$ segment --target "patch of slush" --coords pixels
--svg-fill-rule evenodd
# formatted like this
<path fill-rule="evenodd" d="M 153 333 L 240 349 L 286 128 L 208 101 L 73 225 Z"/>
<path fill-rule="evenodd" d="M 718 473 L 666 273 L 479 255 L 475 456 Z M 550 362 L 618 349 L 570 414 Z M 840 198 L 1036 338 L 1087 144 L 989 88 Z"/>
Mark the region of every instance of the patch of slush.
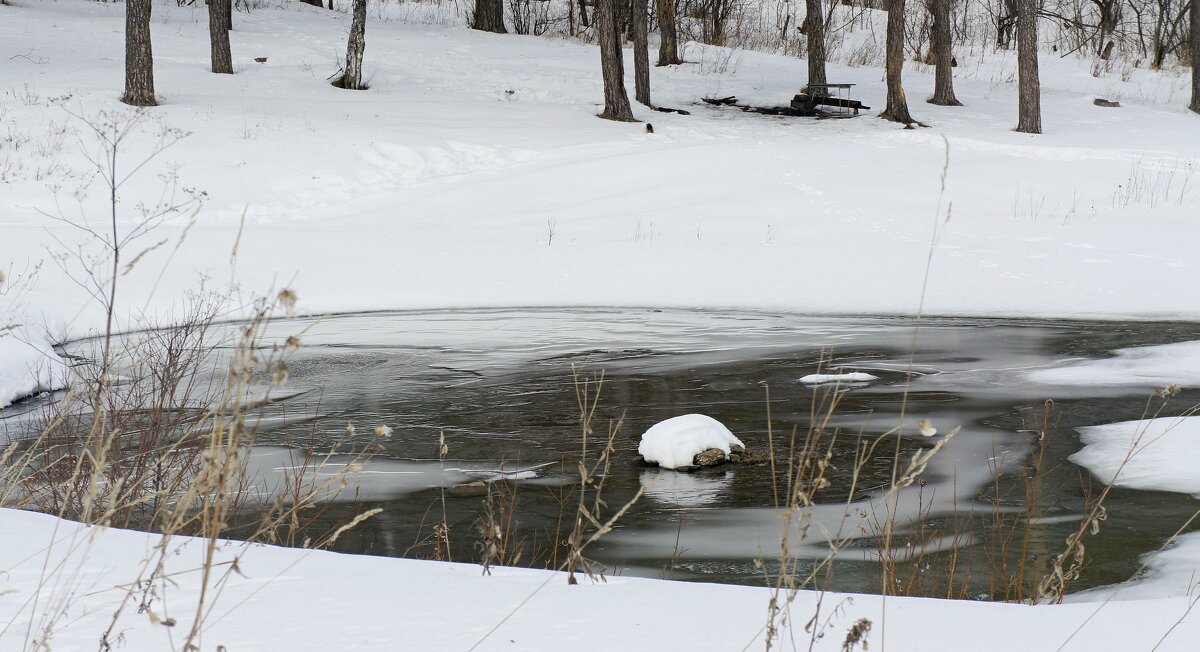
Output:
<path fill-rule="evenodd" d="M 1200 496 L 1200 468 L 1196 465 L 1200 457 L 1200 417 L 1183 417 L 1131 421 L 1081 428 L 1080 432 L 1084 447 L 1069 459 L 1086 468 L 1104 482 L 1115 480 L 1117 485 L 1136 489 L 1180 492 Z"/>
<path fill-rule="evenodd" d="M 642 435 L 638 451 L 647 462 L 655 463 L 664 468 L 672 469 L 683 466 L 690 466 L 695 455 L 709 449 L 720 449 L 728 456 L 732 443 L 744 448 L 744 444 L 721 423 L 709 416 L 697 414 L 688 414 L 671 418 L 654 425 Z"/>

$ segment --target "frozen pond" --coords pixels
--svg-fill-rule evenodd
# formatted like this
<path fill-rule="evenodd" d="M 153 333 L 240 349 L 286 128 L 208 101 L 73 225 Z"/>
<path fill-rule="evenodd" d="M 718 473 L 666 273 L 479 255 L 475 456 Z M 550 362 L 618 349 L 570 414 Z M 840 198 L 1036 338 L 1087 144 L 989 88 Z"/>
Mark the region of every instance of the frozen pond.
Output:
<path fill-rule="evenodd" d="M 376 313 L 278 321 L 272 335 L 302 332 L 303 345 L 292 361 L 288 387 L 296 396 L 267 408 L 255 463 L 264 474 L 292 465 L 287 447 L 303 440 L 328 449 L 354 423 L 362 440 L 378 424 L 394 431 L 323 519 L 337 519 L 366 508 L 383 507 L 383 512 L 340 538 L 337 550 L 380 555 L 429 557 L 434 554 L 432 528 L 444 515 L 450 526 L 451 558 L 477 561 L 477 526 L 485 500 L 448 492 L 456 483 L 503 478 L 515 503 L 511 526 L 521 563 L 541 567 L 561 561 L 573 516 L 580 438 L 574 369 L 583 376 L 605 373 L 596 430 L 625 415 L 604 497 L 614 510 L 643 487 L 646 495 L 590 555 L 608 565 L 610 573 L 760 584 L 778 560 L 781 512 L 776 505 L 792 430 L 803 436 L 815 419 L 823 419 L 828 386 L 799 382 L 802 377 L 829 372 L 857 372 L 829 423 L 840 432 L 829 476 L 833 483 L 810 514 L 809 536 L 788 545 L 803 569 L 825 556 L 831 534 L 847 543 L 826 586 L 853 591 L 877 591 L 877 510 L 891 474 L 895 442 L 882 447 L 864 465 L 851 494 L 854 451 L 906 421 L 899 445 L 904 460 L 958 426 L 962 430 L 930 464 L 922 484 L 902 493 L 894 505 L 902 529 L 920 513 L 943 531 L 923 534 L 933 564 L 953 553 L 981 552 L 988 515 L 1019 513 L 1025 496 L 1018 477 L 1040 429 L 1050 433 L 1038 524 L 1029 530 L 1028 548 L 1039 565 L 1061 550 L 1065 537 L 1077 527 L 1086 495 L 1100 489 L 1089 473 L 1066 459 L 1081 447 L 1075 428 L 1141 418 L 1155 386 L 1139 377 L 1099 384 L 1061 382 L 1060 374 L 1034 374 L 1081 359 L 1108 358 L 1117 349 L 1199 340 L 1199 324 L 926 318 L 915 333 L 913 321 L 899 318 L 821 317 L 774 313 L 622 309 L 536 309 Z M 1188 495 L 1117 489 L 1107 502 L 1109 519 L 1088 545 L 1090 563 L 1074 589 L 1128 580 L 1141 554 L 1157 548 L 1198 506 Z M 779 467 L 774 482 L 770 465 L 729 466 L 685 474 L 642 466 L 636 453 L 640 434 L 661 419 L 698 411 L 720 420 L 756 453 L 768 450 L 768 410 Z M 1200 401 L 1200 391 L 1186 389 L 1170 403 L 1173 415 Z M 997 591 L 983 577 L 963 577 L 973 596 Z M 916 422 L 926 418 L 940 433 L 931 439 L 918 434 Z M 1047 399 L 1055 400 L 1048 428 L 1042 425 Z M 449 450 L 446 461 L 437 460 L 441 434 Z M 902 548 L 914 533 L 906 530 L 893 542 Z"/>

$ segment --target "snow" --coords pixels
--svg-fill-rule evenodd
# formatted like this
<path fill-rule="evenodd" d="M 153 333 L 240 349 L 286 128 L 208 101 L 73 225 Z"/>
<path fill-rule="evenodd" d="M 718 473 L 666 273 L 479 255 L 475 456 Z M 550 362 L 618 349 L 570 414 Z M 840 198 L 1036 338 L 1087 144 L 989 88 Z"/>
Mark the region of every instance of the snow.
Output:
<path fill-rule="evenodd" d="M 1027 375 L 1031 382 L 1054 385 L 1097 386 L 1119 386 L 1138 387 L 1148 390 L 1163 388 L 1173 383 L 1195 386 L 1200 382 L 1200 340 L 1163 345 L 1131 348 L 1117 350 L 1112 358 L 1097 360 L 1075 360 L 1066 362 L 1061 366 L 1033 371 Z"/>
<path fill-rule="evenodd" d="M 465 650 L 482 641 L 477 650 L 637 650 L 661 648 L 707 650 L 762 649 L 770 589 L 608 576 L 605 582 L 568 586 L 564 573 L 497 567 L 485 576 L 478 565 L 385 558 L 227 542 L 216 547 L 218 570 L 237 558 L 237 569 L 219 590 L 210 590 L 212 609 L 203 631 L 202 648 L 263 652 L 274 650 Z M 789 609 L 796 630 L 784 627 L 781 640 L 809 641 L 802 627 L 820 608 L 823 635 L 811 649 L 821 652 L 840 650 L 846 631 L 859 617 L 872 620 L 868 649 L 996 651 L 1061 649 L 1067 651 L 1148 649 L 1147 643 L 1166 637 L 1159 651 L 1191 652 L 1200 634 L 1200 619 L 1183 619 L 1187 599 L 1147 599 L 1142 601 L 1031 607 L 1011 604 L 800 592 Z M 27 512 L 0 509 L 0 619 L 0 640 L 10 649 L 25 649 L 22 642 L 48 631 L 54 650 L 91 650 L 109 626 L 130 582 L 157 560 L 158 537 L 130 531 L 86 527 Z M 112 631 L 120 633 L 120 650 L 147 652 L 178 647 L 192 623 L 201 580 L 198 571 L 205 542 L 177 536 L 166 544 L 163 571 L 171 580 L 147 593 L 147 609 L 139 614 L 140 591 L 120 614 Z M 60 569 L 57 581 L 43 582 L 46 567 Z M 174 617 L 174 628 L 155 623 L 164 621 Z"/>
<path fill-rule="evenodd" d="M 650 427 L 641 437 L 637 452 L 647 461 L 668 469 L 691 466 L 696 455 L 710 449 L 721 449 L 728 457 L 732 444 L 744 448 L 744 444 L 716 419 L 700 414 L 687 414 L 664 420 Z"/>
<path fill-rule="evenodd" d="M 799 382 L 803 384 L 853 383 L 864 383 L 878 380 L 878 377 L 864 372 L 848 372 L 846 373 L 822 374 L 810 374 L 800 378 Z"/>
<path fill-rule="evenodd" d="M 67 376 L 66 364 L 55 351 L 44 335 L 26 327 L 15 326 L 7 330 L 0 330 L 0 410 L 17 399 L 64 387 Z"/>
<path fill-rule="evenodd" d="M 933 88 L 930 70 L 908 62 L 904 82 L 915 116 L 933 127 L 908 131 L 870 116 L 842 121 L 779 119 L 696 104 L 701 95 L 733 95 L 755 104 L 785 103 L 806 77 L 802 59 L 745 51 L 729 69 L 702 64 L 729 51 L 689 45 L 695 64 L 651 70 L 655 102 L 692 111 L 691 116 L 634 111 L 656 129 L 597 120 L 600 81 L 595 45 L 381 20 L 394 8 L 416 22 L 440 22 L 426 6 L 373 4 L 365 65 L 372 90 L 350 94 L 325 82 L 344 46 L 348 15 L 290 4 L 234 14 L 235 76 L 209 74 L 206 11 L 156 2 L 152 27 L 160 105 L 131 137 L 121 156 L 131 165 L 148 155 L 163 124 L 195 131 L 131 177 L 122 190 L 122 208 L 156 201 L 169 174 L 209 195 L 194 221 L 179 215 L 130 245 L 114 318 L 120 330 L 180 314 L 181 296 L 201 286 L 229 298 L 232 316 L 254 295 L 292 286 L 304 312 L 504 306 L 604 306 L 752 308 L 812 313 L 932 314 L 1198 319 L 1200 303 L 1181 299 L 1179 282 L 1198 275 L 1195 183 L 1185 183 L 1200 162 L 1198 119 L 1185 111 L 1187 80 L 1181 73 L 1138 70 L 1091 73 L 1088 60 L 1046 55 L 1041 60 L 1045 135 L 1016 135 L 1012 53 L 960 56 L 955 93 L 967 106 L 948 109 L 918 102 Z M 0 317 L 24 330 L 0 339 L 0 404 L 55 386 L 60 362 L 48 343 L 98 332 L 105 318 L 69 257 L 85 264 L 104 250 L 76 226 L 44 215 L 99 220 L 108 206 L 86 160 L 95 148 L 81 119 L 121 113 L 123 4 L 42 2 L 0 5 L 0 151 L 0 264 L 41 269 L 36 288 L 20 301 L 0 295 Z M 504 569 L 482 578 L 477 567 L 229 544 L 221 555 L 245 554 L 205 633 L 206 649 L 466 649 L 548 580 L 545 572 Z M 742 648 L 761 632 L 768 595 L 760 589 L 611 578 L 605 585 L 569 587 L 553 577 L 481 649 Z M 1107 605 L 1043 607 L 856 596 L 816 649 L 839 649 L 841 634 L 857 616 L 875 619 L 871 649 L 1055 649 L 1079 629 L 1065 649 L 1147 649 L 1186 613 L 1184 597 Z M 54 649 L 93 649 L 120 598 L 115 586 L 133 581 L 156 541 L 147 535 L 111 530 L 99 533 L 48 517 L 0 510 L 0 623 L 0 637 L 25 637 L 53 605 L 68 605 L 53 633 Z M 1112 360 L 1079 362 L 1033 374 L 1036 382 L 1159 386 L 1196 381 L 1200 344 L 1122 351 Z M 1182 471 L 1186 443 L 1172 431 L 1153 443 L 1118 480 L 1197 493 Z M 185 630 L 196 590 L 196 543 L 180 539 L 170 606 Z M 649 499 L 695 507 L 725 488 L 720 481 L 665 483 L 646 473 Z M 127 650 L 169 650 L 171 630 L 128 612 L 118 627 Z M 879 68 L 834 64 L 829 80 L 851 83 L 866 105 L 885 106 Z M 1128 426 L 1096 437 L 1082 455 L 1102 475 L 1135 432 Z M 1152 560 L 1165 576 L 1187 570 L 1190 539 Z M 1190 617 L 1159 648 L 1192 650 L 1200 622 Z M 386 467 L 380 473 L 412 474 L 414 486 L 446 481 L 430 468 Z M 807 622 L 818 594 L 803 593 L 792 622 Z M 48 583 L 40 572 L 67 555 L 64 574 Z M 715 613 L 715 626 L 684 630 L 677 624 Z M 126 234 L 139 222 L 137 212 L 121 212 L 117 226 Z M 67 600 L 28 602 L 39 585 Z M 1121 100 L 1120 110 L 1091 107 L 1095 96 Z M 870 264 L 829 264 L 837 250 Z"/>
<path fill-rule="evenodd" d="M 1115 477 L 1116 485 L 1139 489 L 1188 493 L 1200 498 L 1200 468 L 1196 464 L 1200 457 L 1200 416 L 1177 417 L 1130 421 L 1079 428 L 1084 447 L 1069 459 L 1088 469 L 1106 484 Z"/>

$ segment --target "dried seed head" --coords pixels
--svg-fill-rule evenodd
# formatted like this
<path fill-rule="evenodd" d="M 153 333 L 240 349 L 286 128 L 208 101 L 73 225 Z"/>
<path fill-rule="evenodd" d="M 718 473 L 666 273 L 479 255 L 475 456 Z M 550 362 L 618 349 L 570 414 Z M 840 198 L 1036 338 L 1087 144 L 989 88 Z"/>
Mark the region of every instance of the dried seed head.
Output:
<path fill-rule="evenodd" d="M 285 288 L 278 293 L 277 298 L 278 302 L 288 314 L 291 314 L 294 310 L 297 299 L 297 295 L 293 290 Z"/>
<path fill-rule="evenodd" d="M 348 423 L 345 430 L 345 435 L 348 437 L 352 437 L 356 434 L 356 429 L 352 423 Z"/>
<path fill-rule="evenodd" d="M 919 432 L 926 437 L 931 437 L 937 435 L 937 430 L 928 419 L 921 419 L 917 424 Z"/>
<path fill-rule="evenodd" d="M 292 353 L 296 351 L 300 346 L 300 339 L 295 336 L 289 336 L 286 341 L 285 347 L 286 353 Z"/>
<path fill-rule="evenodd" d="M 1177 395 L 1181 390 L 1181 386 L 1177 383 L 1173 383 L 1168 385 L 1166 389 L 1167 393 L 1172 396 Z"/>
<path fill-rule="evenodd" d="M 285 383 L 289 375 L 289 370 L 287 364 L 280 362 L 278 365 L 272 375 L 271 381 L 272 385 L 276 387 L 281 386 Z"/>
<path fill-rule="evenodd" d="M 380 425 L 375 427 L 373 432 L 376 437 L 389 437 L 393 434 L 393 430 L 391 427 L 384 425 Z"/>

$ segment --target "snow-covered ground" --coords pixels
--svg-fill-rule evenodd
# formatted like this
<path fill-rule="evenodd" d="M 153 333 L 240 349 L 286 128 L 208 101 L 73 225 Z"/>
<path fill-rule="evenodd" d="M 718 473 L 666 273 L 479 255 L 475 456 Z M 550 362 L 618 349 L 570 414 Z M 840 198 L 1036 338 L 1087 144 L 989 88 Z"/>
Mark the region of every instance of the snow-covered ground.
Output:
<path fill-rule="evenodd" d="M 304 312 L 467 306 L 598 305 L 748 307 L 817 312 L 1134 317 L 1200 319 L 1200 305 L 1189 293 L 1200 266 L 1195 257 L 1200 117 L 1185 111 L 1187 79 L 1174 72 L 1091 76 L 1088 62 L 1048 55 L 1041 60 L 1045 135 L 1016 135 L 1012 55 L 966 59 L 955 74 L 960 109 L 926 105 L 933 79 L 925 68 L 905 73 L 911 110 L 931 128 L 907 130 L 873 117 L 823 121 L 753 115 L 700 103 L 700 97 L 733 95 L 759 105 L 785 104 L 806 78 L 803 60 L 743 51 L 727 69 L 700 62 L 651 71 L 655 102 L 692 111 L 690 116 L 634 110 L 655 128 L 596 120 L 601 91 L 596 48 L 576 42 L 370 20 L 365 61 L 370 91 L 344 92 L 326 83 L 345 44 L 348 16 L 300 5 L 236 13 L 232 41 L 237 75 L 209 74 L 205 9 L 155 5 L 153 28 L 159 101 L 121 149 L 121 170 L 142 162 L 166 126 L 192 132 L 141 169 L 121 190 L 119 229 L 127 234 L 173 182 L 208 194 L 200 212 L 180 214 L 129 245 L 125 259 L 139 262 L 119 279 L 117 326 L 135 328 L 144 318 L 177 316 L 185 292 L 205 287 L 244 303 L 252 293 L 294 287 Z M 79 264 L 102 252 L 78 226 L 103 227 L 107 195 L 85 158 L 97 152 L 86 123 L 122 115 L 123 4 L 14 1 L 0 7 L 0 263 L 11 291 L 0 294 L 0 326 L 24 325 L 0 338 L 0 405 L 48 385 L 46 343 L 95 332 L 104 313 L 82 286 Z M 506 570 L 486 579 L 473 567 L 253 547 L 218 606 L 205 649 L 456 649 L 469 647 L 544 581 L 544 573 Z M 503 649 L 639 649 L 686 643 L 701 649 L 739 649 L 761 632 L 768 597 L 763 590 L 611 579 L 607 585 L 568 587 L 556 577 L 486 642 Z M 872 618 L 872 649 L 1055 649 L 1079 628 L 1066 649 L 1148 649 L 1186 613 L 1191 601 L 1177 597 L 1107 605 L 1046 608 L 861 597 L 836 618 L 821 645 L 834 649 L 854 618 Z M 0 623 L 0 644 L 33 636 L 25 622 L 61 607 L 52 647 L 89 650 L 113 613 L 114 585 L 132 581 L 150 545 L 144 535 L 112 531 L 80 545 L 63 575 L 41 590 L 73 600 L 32 602 L 52 533 L 82 541 L 76 527 L 43 516 L 0 511 Z M 832 65 L 829 81 L 855 83 L 854 95 L 878 111 L 885 104 L 881 70 Z M 132 610 L 119 626 L 129 649 L 162 649 L 171 631 Z M 185 574 L 166 599 L 184 627 L 196 582 Z M 1200 621 L 1190 617 L 1158 649 L 1193 649 Z M 794 608 L 797 624 L 808 620 L 815 596 L 805 593 Z M 1122 101 L 1119 110 L 1092 106 L 1097 96 Z M 171 559 L 185 571 L 194 552 Z M 693 62 L 713 60 L 691 45 Z"/>
<path fill-rule="evenodd" d="M 238 569 L 217 595 L 202 638 L 202 648 L 253 651 L 302 650 L 620 650 L 687 649 L 719 651 L 762 648 L 770 590 L 761 588 L 610 577 L 604 582 L 567 586 L 566 575 L 535 570 L 495 568 L 486 577 L 479 566 L 230 544 L 218 548 L 220 570 L 236 557 Z M 1191 652 L 1200 636 L 1200 619 L 1185 618 L 1186 598 L 1033 607 L 1022 605 L 803 592 L 789 608 L 791 622 L 775 645 L 809 649 L 804 624 L 820 610 L 816 630 L 824 635 L 812 650 L 840 650 L 847 630 L 861 617 L 873 621 L 867 640 L 870 650 L 960 650 L 1008 652 L 1015 650 L 1144 650 L 1166 636 L 1159 650 Z M 108 628 L 128 582 L 137 577 L 147 560 L 156 561 L 156 537 L 122 530 L 97 531 L 36 514 L 0 510 L 0 616 L 0 641 L 11 650 L 44 634 L 53 650 L 94 650 L 99 634 Z M 151 591 L 139 590 L 111 630 L 121 635 L 119 650 L 154 651 L 180 646 L 194 616 L 203 541 L 178 538 L 168 544 L 165 569 L 172 581 Z"/>

